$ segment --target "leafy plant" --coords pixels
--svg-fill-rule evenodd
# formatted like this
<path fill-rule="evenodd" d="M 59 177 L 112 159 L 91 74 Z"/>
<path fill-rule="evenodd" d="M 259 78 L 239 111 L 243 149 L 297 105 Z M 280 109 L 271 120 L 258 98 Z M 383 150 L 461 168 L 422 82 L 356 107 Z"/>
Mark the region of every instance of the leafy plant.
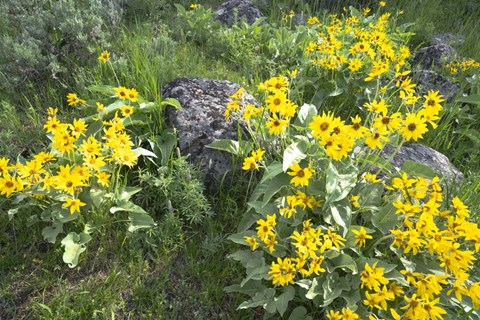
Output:
<path fill-rule="evenodd" d="M 239 106 L 244 94 L 243 89 L 233 95 L 226 111 L 227 119 L 234 111 L 243 114 L 258 147 L 244 160 L 243 169 L 252 172 L 263 169 L 263 177 L 250 195 L 248 209 L 231 240 L 251 248 L 235 252 L 229 256 L 243 265 L 247 273 L 241 283 L 227 287 L 225 291 L 247 294 L 250 299 L 240 304 L 239 309 L 263 307 L 268 315 L 279 314 L 283 317 L 289 309 L 291 319 L 309 319 L 322 316 L 329 319 L 370 318 L 416 319 L 420 315 L 429 319 L 459 312 L 471 312 L 480 305 L 475 288 L 480 285 L 469 273 L 475 259 L 477 223 L 468 221 L 469 209 L 458 197 L 446 200 L 440 179 L 429 168 L 407 161 L 399 173 L 378 156 L 378 152 L 387 143 L 400 147 L 403 142 L 420 139 L 427 131 L 427 120 L 433 128 L 443 100 L 437 93 L 429 92 L 420 106 L 413 104 L 415 113 L 391 113 L 386 106 L 399 93 L 394 83 L 374 95 L 379 99 L 367 104 L 369 111 L 362 126 L 358 114 L 349 125 L 331 112 L 320 114 L 315 106 L 306 104 L 299 108 L 288 96 L 289 85 L 286 77 L 274 77 L 258 86 L 266 92 L 265 107 L 246 106 L 243 110 Z M 368 171 L 372 163 L 378 165 L 391 179 L 383 182 Z M 458 302 L 462 297 L 465 307 L 458 308 Z M 454 297 L 450 294 L 459 290 L 463 293 Z M 452 227 L 458 221 L 460 228 Z"/>
<path fill-rule="evenodd" d="M 55 243 L 59 234 L 69 232 L 61 242 L 65 250 L 62 260 L 74 268 L 78 263 L 80 254 L 86 250 L 86 245 L 91 239 L 91 234 L 96 231 L 100 233 L 104 226 L 118 221 L 128 223 L 128 230 L 132 232 L 137 230 L 154 226 L 154 220 L 145 210 L 131 201 L 132 196 L 140 192 L 142 188 L 126 186 L 127 167 L 131 168 L 136 165 L 139 156 L 156 157 L 155 153 L 141 147 L 133 148 L 134 144 L 129 133 L 133 127 L 137 130 L 151 122 L 150 112 L 155 109 L 155 104 L 143 101 L 136 90 L 132 88 L 103 86 L 92 88 L 107 94 L 103 99 L 85 101 L 73 93 L 68 94 L 67 101 L 70 106 L 76 107 L 93 114 L 83 119 L 74 119 L 72 123 L 63 123 L 57 117 L 58 108 L 48 108 L 49 117 L 44 126 L 51 140 L 49 150 L 34 155 L 32 160 L 20 159 L 14 164 L 10 164 L 7 158 L 0 159 L 2 177 L 0 179 L 1 194 L 13 198 L 14 207 L 7 212 L 11 220 L 18 214 L 33 214 L 29 221 L 48 223 L 52 224 L 43 229 L 42 234 L 47 241 Z M 120 218 L 122 212 L 126 212 L 129 216 Z M 177 104 L 171 99 L 163 103 Z M 39 208 L 39 214 L 31 208 Z"/>

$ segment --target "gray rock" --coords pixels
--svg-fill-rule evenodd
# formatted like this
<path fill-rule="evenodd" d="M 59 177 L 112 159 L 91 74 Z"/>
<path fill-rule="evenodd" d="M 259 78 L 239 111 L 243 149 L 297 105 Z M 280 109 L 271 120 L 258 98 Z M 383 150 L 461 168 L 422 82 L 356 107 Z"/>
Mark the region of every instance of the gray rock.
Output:
<path fill-rule="evenodd" d="M 259 9 L 249 0 L 231 0 L 225 2 L 218 8 L 214 17 L 212 18 L 230 26 L 232 26 L 236 20 L 244 20 L 250 25 L 263 16 Z"/>
<path fill-rule="evenodd" d="M 448 32 L 446 33 L 436 34 L 432 36 L 430 43 L 433 45 L 445 44 L 453 47 L 457 47 L 462 45 L 465 41 L 465 37 L 452 32 Z"/>
<path fill-rule="evenodd" d="M 445 155 L 427 146 L 417 143 L 407 143 L 402 146 L 390 161 L 391 164 L 398 168 L 402 167 L 404 163 L 408 160 L 427 166 L 437 173 L 438 175 L 450 180 L 455 180 L 457 183 L 463 179 L 463 173 L 453 166 Z M 397 149 L 386 144 L 381 153 L 382 158 L 386 159 L 390 159 Z"/>
<path fill-rule="evenodd" d="M 218 139 L 238 139 L 236 122 L 227 122 L 224 115 L 225 109 L 231 95 L 238 91 L 240 85 L 229 81 L 198 78 L 181 78 L 168 83 L 161 92 L 164 98 L 172 97 L 178 100 L 183 108 L 183 112 L 169 106 L 166 110 L 167 122 L 177 130 L 180 151 L 182 155 L 189 155 L 189 161 L 200 166 L 205 175 L 207 186 L 211 191 L 216 189 L 211 187 L 217 179 L 222 178 L 224 174 L 232 171 L 232 155 L 205 146 Z M 244 99 L 244 103 L 259 104 L 248 92 Z"/>
<path fill-rule="evenodd" d="M 443 96 L 447 102 L 451 102 L 454 98 L 460 91 L 460 86 L 452 82 L 443 76 L 436 73 L 436 72 L 429 70 L 420 70 L 413 73 L 413 80 L 417 85 L 417 89 L 421 95 L 426 94 L 430 90 L 439 91 Z"/>
<path fill-rule="evenodd" d="M 422 69 L 431 69 L 435 67 L 439 67 L 452 61 L 456 58 L 456 53 L 454 49 L 450 45 L 444 44 L 438 44 L 432 46 L 421 48 L 416 52 L 412 61 L 412 66 L 418 66 Z"/>

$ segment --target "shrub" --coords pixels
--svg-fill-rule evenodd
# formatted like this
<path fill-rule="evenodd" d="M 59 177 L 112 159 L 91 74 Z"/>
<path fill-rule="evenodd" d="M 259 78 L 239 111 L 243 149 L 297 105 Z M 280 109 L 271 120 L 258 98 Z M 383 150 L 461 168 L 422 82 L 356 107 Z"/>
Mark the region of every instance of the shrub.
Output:
<path fill-rule="evenodd" d="M 67 232 L 61 243 L 65 250 L 63 259 L 71 268 L 78 264 L 80 254 L 86 250 L 86 245 L 92 238 L 93 233 L 101 234 L 103 230 L 113 223 L 121 222 L 128 223 L 128 230 L 132 232 L 144 228 L 149 228 L 155 225 L 154 220 L 144 209 L 132 202 L 132 196 L 140 192 L 141 188 L 127 186 L 129 168 L 133 168 L 137 163 L 140 156 L 158 158 L 162 161 L 161 155 L 140 147 L 143 134 L 149 135 L 149 128 L 153 127 L 154 115 L 163 104 L 167 103 L 178 107 L 178 103 L 171 99 L 156 103 L 150 103 L 143 100 L 136 89 L 123 87 L 97 86 L 90 89 L 104 94 L 101 99 L 85 100 L 73 93 L 68 93 L 67 102 L 69 106 L 76 107 L 90 115 L 81 119 L 75 119 L 70 123 L 63 123 L 57 116 L 58 109 L 50 107 L 48 111 L 48 119 L 44 126 L 51 143 L 48 149 L 36 154 L 29 160 L 21 158 L 13 165 L 8 158 L 0 158 L 0 194 L 12 200 L 13 207 L 8 212 L 9 220 L 19 214 L 28 215 L 31 223 L 37 222 L 51 224 L 42 230 L 42 235 L 47 242 L 55 243 L 59 234 Z M 105 50 L 98 59 L 106 63 L 109 55 Z M 127 217 L 120 218 L 122 212 L 128 213 Z M 165 146 L 159 146 L 163 151 Z M 169 156 L 162 155 L 168 160 Z"/>
<path fill-rule="evenodd" d="M 22 85 L 29 81 L 54 80 L 66 88 L 71 82 L 74 71 L 77 66 L 87 64 L 92 54 L 96 53 L 98 47 L 108 47 L 108 43 L 117 32 L 122 14 L 122 9 L 115 1 L 107 0 L 98 0 L 76 1 L 71 0 L 49 1 L 40 1 L 22 0 L 20 1 L 3 1 L 0 5 L 0 19 L 4 24 L 0 46 L 0 87 L 12 89 Z"/>

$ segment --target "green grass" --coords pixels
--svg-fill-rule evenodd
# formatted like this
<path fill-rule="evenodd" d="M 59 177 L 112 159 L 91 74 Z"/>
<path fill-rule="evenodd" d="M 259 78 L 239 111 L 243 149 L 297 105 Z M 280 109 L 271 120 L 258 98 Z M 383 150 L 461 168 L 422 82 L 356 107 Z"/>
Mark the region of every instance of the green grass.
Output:
<path fill-rule="evenodd" d="M 262 317 L 252 311 L 237 311 L 237 306 L 243 301 L 241 296 L 224 294 L 223 288 L 238 281 L 243 272 L 241 266 L 226 257 L 238 247 L 226 238 L 234 231 L 245 209 L 246 182 L 242 181 L 236 188 L 225 187 L 221 194 L 209 197 L 215 215 L 204 219 L 200 224 L 190 225 L 177 216 L 158 210 L 157 228 L 129 235 L 124 228 L 106 228 L 106 235 L 94 239 L 81 259 L 80 266 L 72 270 L 62 263 L 62 247 L 45 242 L 41 234 L 43 225 L 36 224 L 29 226 L 27 213 L 19 214 L 10 222 L 6 216 L 10 206 L 8 202 L 2 203 L 0 215 L 0 313 L 0 319 L 254 319 Z M 159 18 L 143 12 L 141 19 L 131 18 L 112 46 L 112 65 L 100 65 L 90 68 L 78 68 L 75 76 L 77 83 L 75 88 L 65 88 L 57 82 L 31 85 L 28 92 L 0 92 L 0 99 L 0 155 L 13 159 L 20 154 L 26 156 L 49 144 L 42 130 L 48 106 L 58 106 L 63 117 L 73 117 L 71 109 L 66 107 L 66 92 L 77 92 L 81 96 L 89 95 L 88 86 L 97 84 L 122 85 L 138 88 L 146 99 L 152 101 L 161 100 L 161 87 L 178 77 L 202 77 L 231 80 L 251 89 L 267 70 L 260 70 L 260 65 L 239 66 L 225 57 L 215 55 L 215 50 L 189 40 L 182 32 L 172 30 L 178 23 L 173 12 L 165 12 Z M 434 33 L 452 31 L 464 35 L 466 40 L 459 51 L 467 57 L 480 59 L 480 44 L 477 40 L 478 28 L 475 18 L 479 15 L 480 5 L 473 1 L 450 2 L 440 6 L 440 0 L 407 1 L 393 0 L 386 3 L 404 9 L 404 22 L 416 22 L 414 45 L 425 43 Z M 451 186 L 451 192 L 459 195 L 473 208 L 478 208 L 480 201 L 477 195 L 480 188 L 480 165 L 475 157 L 468 158 L 461 155 L 472 154 L 471 141 L 466 134 L 470 128 L 478 129 L 478 120 L 471 116 L 473 111 L 466 106 L 450 105 L 438 129 L 426 137 L 426 143 L 447 155 L 467 176 L 459 186 Z M 272 11 L 272 16 L 280 16 L 279 8 Z M 465 121 L 458 122 L 463 116 Z"/>

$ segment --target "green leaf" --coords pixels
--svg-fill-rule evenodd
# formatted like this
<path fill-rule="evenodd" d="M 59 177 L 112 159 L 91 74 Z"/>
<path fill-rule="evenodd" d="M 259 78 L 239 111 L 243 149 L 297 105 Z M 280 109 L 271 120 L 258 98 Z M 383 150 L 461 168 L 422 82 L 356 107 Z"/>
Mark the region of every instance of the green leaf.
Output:
<path fill-rule="evenodd" d="M 118 202 L 125 202 L 129 200 L 133 195 L 141 191 L 143 189 L 140 187 L 126 187 L 121 189 L 120 189 L 118 193 L 116 198 Z"/>
<path fill-rule="evenodd" d="M 468 103 L 473 104 L 480 105 L 480 95 L 478 94 L 474 94 L 464 97 L 460 97 L 456 100 L 459 102 Z"/>
<path fill-rule="evenodd" d="M 106 113 L 111 114 L 116 112 L 113 111 L 116 111 L 120 109 L 125 104 L 123 100 L 116 100 L 116 101 L 109 105 L 105 108 Z"/>
<path fill-rule="evenodd" d="M 401 171 L 408 173 L 409 175 L 422 176 L 426 178 L 431 179 L 435 177 L 440 175 L 438 174 L 428 166 L 420 164 L 410 160 L 406 160 L 402 166 Z"/>
<path fill-rule="evenodd" d="M 313 116 L 317 115 L 317 110 L 315 106 L 311 104 L 305 104 L 301 106 L 299 111 L 298 112 L 297 117 L 295 121 L 295 124 L 305 127 L 312 121 Z"/>
<path fill-rule="evenodd" d="M 167 129 L 159 136 L 155 136 L 154 147 L 151 147 L 159 150 L 162 158 L 161 163 L 162 165 L 166 165 L 171 155 L 174 148 L 177 143 L 177 139 L 175 133 L 173 129 Z M 152 141 L 151 142 L 152 145 Z"/>
<path fill-rule="evenodd" d="M 159 103 L 163 106 L 171 106 L 177 109 L 178 110 L 182 111 L 183 109 L 179 101 L 173 98 L 167 98 L 162 101 Z"/>
<path fill-rule="evenodd" d="M 256 281 L 250 281 L 241 286 L 239 284 L 235 284 L 230 286 L 228 286 L 223 289 L 225 293 L 240 293 L 247 294 L 250 296 L 254 296 L 255 293 L 265 290 L 267 288 L 261 283 L 263 282 L 259 281 L 255 280 Z"/>
<path fill-rule="evenodd" d="M 381 204 L 382 196 L 383 191 L 384 193 L 384 188 L 382 184 L 378 183 L 372 183 L 367 185 L 356 195 L 360 196 L 359 201 L 360 205 L 364 207 L 367 206 L 373 206 L 377 207 Z"/>
<path fill-rule="evenodd" d="M 261 183 L 271 179 L 284 172 L 283 168 L 281 163 L 277 161 L 273 161 L 272 163 L 267 166 L 260 182 Z"/>
<path fill-rule="evenodd" d="M 246 230 L 248 231 L 241 232 L 234 234 L 230 235 L 227 239 L 233 242 L 238 244 L 245 245 L 247 244 L 244 238 L 246 236 L 253 236 L 256 234 L 255 231 L 251 230 Z"/>
<path fill-rule="evenodd" d="M 385 206 L 381 207 L 378 211 L 374 211 L 372 215 L 372 220 L 373 225 L 381 231 L 384 235 L 389 234 L 391 229 L 394 229 L 398 219 L 397 215 L 395 214 L 396 210 L 392 203 L 387 203 Z"/>
<path fill-rule="evenodd" d="M 263 252 L 259 250 L 255 251 L 247 250 L 239 250 L 234 253 L 229 255 L 228 258 L 230 258 L 241 263 L 243 267 L 248 268 L 252 268 L 250 269 L 261 267 L 265 265 L 265 260 L 263 257 Z"/>
<path fill-rule="evenodd" d="M 291 165 L 299 162 L 306 157 L 306 151 L 308 150 L 308 146 L 306 142 L 302 141 L 298 141 L 300 142 L 295 142 L 289 145 L 285 150 L 283 156 L 283 162 L 282 169 L 285 173 Z"/>
<path fill-rule="evenodd" d="M 321 285 L 324 280 L 325 276 L 325 275 L 320 276 L 322 277 L 315 277 L 312 281 L 312 283 L 309 289 L 305 295 L 306 298 L 311 300 L 315 298 L 318 294 L 319 295 L 323 293 L 322 285 Z"/>
<path fill-rule="evenodd" d="M 141 155 L 147 157 L 157 158 L 157 155 L 153 152 L 149 150 L 139 147 L 131 150 L 134 152 L 139 156 Z"/>
<path fill-rule="evenodd" d="M 14 215 L 18 213 L 19 208 L 17 207 L 18 208 L 9 209 L 7 214 L 8 216 L 9 221 L 11 221 L 13 219 Z"/>
<path fill-rule="evenodd" d="M 353 275 L 358 273 L 358 269 L 356 264 L 354 260 L 350 255 L 343 253 L 338 256 L 332 259 L 328 260 L 327 264 L 326 264 L 328 272 L 330 273 L 334 271 L 336 269 L 341 269 L 345 268 L 351 270 Z"/>
<path fill-rule="evenodd" d="M 205 147 L 217 150 L 223 151 L 239 156 L 241 151 L 239 142 L 234 140 L 228 139 L 219 139 L 215 141 L 214 141 Z"/>
<path fill-rule="evenodd" d="M 343 231 L 342 236 L 345 237 L 348 232 L 351 222 L 351 218 L 352 212 L 350 207 L 347 201 L 341 201 L 343 202 L 338 202 L 330 205 L 330 210 L 334 221 L 343 228 Z"/>
<path fill-rule="evenodd" d="M 349 290 L 350 286 L 344 278 L 340 278 L 338 272 L 334 272 L 326 275 L 326 280 L 322 283 L 324 302 L 323 307 L 327 306 L 331 303 L 338 297 L 340 296 L 343 290 Z"/>
<path fill-rule="evenodd" d="M 131 212 L 129 213 L 129 217 L 130 223 L 128 229 L 129 232 L 133 232 L 139 229 L 146 228 L 150 228 L 155 226 L 156 224 L 151 216 L 146 213 L 142 212 Z"/>
<path fill-rule="evenodd" d="M 51 243 L 55 243 L 58 235 L 59 234 L 63 232 L 63 223 L 58 221 L 55 221 L 52 226 L 48 226 L 43 229 L 42 231 L 42 235 L 44 239 Z"/>
<path fill-rule="evenodd" d="M 263 195 L 264 195 L 272 179 L 279 175 L 283 173 L 282 166 L 283 165 L 279 162 L 272 162 L 266 169 L 260 182 L 256 186 L 250 197 L 249 202 L 252 203 L 256 201 Z"/>
<path fill-rule="evenodd" d="M 275 289 L 271 288 L 268 288 L 261 292 L 257 292 L 253 298 L 251 300 L 243 302 L 237 309 L 241 309 L 254 308 L 260 306 L 264 307 L 269 303 L 274 301 L 275 291 L 276 293 Z"/>
<path fill-rule="evenodd" d="M 61 243 L 64 248 L 63 261 L 68 264 L 70 268 L 74 268 L 78 263 L 79 255 L 86 250 L 85 245 L 87 243 L 91 240 L 91 236 L 87 234 L 82 233 L 78 234 L 74 232 L 71 232 L 63 239 Z"/>
<path fill-rule="evenodd" d="M 98 208 L 99 207 L 100 207 L 102 203 L 107 192 L 105 191 L 107 190 L 96 189 L 92 189 L 94 188 L 90 189 L 90 199 L 91 199 L 94 206 Z"/>
<path fill-rule="evenodd" d="M 112 96 L 114 93 L 114 87 L 109 85 L 92 85 L 87 88 L 87 89 L 92 92 L 97 92 L 105 95 Z"/>
<path fill-rule="evenodd" d="M 267 277 L 270 268 L 267 264 L 259 267 L 251 267 L 247 268 L 247 274 L 246 278 L 243 279 L 240 285 L 241 286 L 245 285 L 248 281 L 253 280 L 261 280 Z"/>
<path fill-rule="evenodd" d="M 328 96 L 331 97 L 335 97 L 342 94 L 344 91 L 344 89 L 342 88 L 336 88 L 336 89 L 329 93 Z"/>
<path fill-rule="evenodd" d="M 88 138 L 90 136 L 95 136 L 103 127 L 103 122 L 101 119 L 89 124 L 89 125 L 84 137 L 85 137 L 84 139 Z M 81 142 L 81 140 L 78 141 Z"/>
<path fill-rule="evenodd" d="M 291 178 L 289 175 L 285 174 L 281 174 L 270 180 L 268 184 L 264 193 L 263 200 L 263 205 L 267 205 L 267 204 L 276 193 L 280 191 L 283 187 L 288 186 L 290 183 Z"/>
<path fill-rule="evenodd" d="M 344 199 L 354 187 L 357 179 L 357 175 L 358 169 L 357 169 L 351 165 L 347 165 L 339 164 L 341 169 L 346 173 L 340 173 L 337 169 L 333 162 L 330 162 L 326 170 L 326 185 L 325 185 L 327 193 L 325 203 L 325 205 Z"/>
<path fill-rule="evenodd" d="M 279 296 L 274 299 L 275 303 L 276 309 L 279 313 L 282 317 L 288 307 L 289 302 L 295 297 L 295 290 L 293 286 L 289 285 L 285 287 L 284 288 L 284 292 Z"/>
<path fill-rule="evenodd" d="M 289 320 L 310 320 L 313 318 L 310 316 L 306 316 L 308 311 L 307 310 L 306 308 L 302 306 L 298 306 L 293 310 L 288 319 Z"/>

